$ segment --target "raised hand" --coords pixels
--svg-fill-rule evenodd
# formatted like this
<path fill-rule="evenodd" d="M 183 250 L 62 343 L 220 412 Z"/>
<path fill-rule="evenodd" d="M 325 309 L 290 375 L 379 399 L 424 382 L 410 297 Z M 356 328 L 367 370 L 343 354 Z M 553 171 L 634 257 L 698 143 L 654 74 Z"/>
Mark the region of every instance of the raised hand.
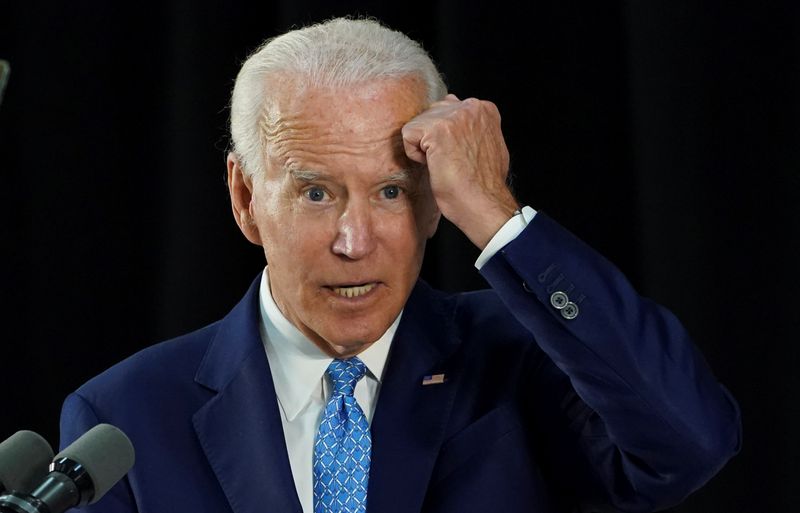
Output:
<path fill-rule="evenodd" d="M 501 131 L 499 111 L 493 103 L 472 98 L 460 100 L 454 95 L 449 94 L 407 123 L 402 130 L 404 149 L 409 158 L 427 166 L 431 188 L 439 209 L 445 217 L 456 225 L 478 248 L 483 249 L 498 230 L 513 214 L 518 205 L 506 183 L 509 164 L 509 154 Z"/>

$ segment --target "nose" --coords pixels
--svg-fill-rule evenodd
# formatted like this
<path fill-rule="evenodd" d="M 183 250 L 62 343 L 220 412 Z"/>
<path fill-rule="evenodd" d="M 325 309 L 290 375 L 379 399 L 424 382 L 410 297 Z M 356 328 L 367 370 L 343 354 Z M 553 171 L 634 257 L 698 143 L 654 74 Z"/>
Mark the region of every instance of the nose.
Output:
<path fill-rule="evenodd" d="M 337 235 L 332 247 L 333 253 L 355 260 L 363 258 L 375 250 L 376 242 L 371 209 L 368 202 L 360 202 L 351 200 L 337 222 Z"/>

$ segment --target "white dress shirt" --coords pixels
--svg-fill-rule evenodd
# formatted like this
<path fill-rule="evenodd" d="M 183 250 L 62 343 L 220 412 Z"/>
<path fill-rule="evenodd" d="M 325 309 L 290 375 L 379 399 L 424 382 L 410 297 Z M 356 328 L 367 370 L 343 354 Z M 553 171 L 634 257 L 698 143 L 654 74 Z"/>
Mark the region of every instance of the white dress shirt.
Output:
<path fill-rule="evenodd" d="M 313 513 L 313 460 L 315 436 L 326 404 L 332 393 L 332 387 L 325 370 L 334 359 L 323 352 L 283 316 L 273 299 L 269 287 L 268 274 L 265 268 L 260 287 L 261 336 L 265 347 L 276 392 L 287 449 L 295 485 L 304 513 Z M 358 403 L 371 423 L 390 346 L 403 312 L 397 318 L 382 337 L 358 355 L 367 368 L 366 376 L 356 384 L 354 395 Z"/>
<path fill-rule="evenodd" d="M 261 320 L 260 332 L 267 356 L 279 406 L 288 455 L 297 493 L 304 513 L 313 513 L 313 458 L 315 437 L 326 404 L 332 393 L 332 387 L 326 371 L 333 358 L 327 355 L 290 323 L 278 308 L 270 292 L 267 269 L 263 273 L 259 291 Z M 358 382 L 355 388 L 354 396 L 371 424 L 389 351 L 402 314 L 402 311 L 381 338 L 358 355 L 367 368 L 366 376 Z M 536 213 L 531 207 L 524 207 L 520 215 L 515 215 L 498 231 L 481 254 L 475 264 L 479 270 L 495 253 L 521 233 Z"/>

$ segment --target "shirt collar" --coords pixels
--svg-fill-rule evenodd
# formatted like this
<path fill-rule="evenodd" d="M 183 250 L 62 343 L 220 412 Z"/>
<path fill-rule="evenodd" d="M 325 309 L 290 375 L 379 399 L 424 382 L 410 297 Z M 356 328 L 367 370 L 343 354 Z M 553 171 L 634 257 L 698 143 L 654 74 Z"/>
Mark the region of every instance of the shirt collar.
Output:
<path fill-rule="evenodd" d="M 266 267 L 262 275 L 259 293 L 261 318 L 260 331 L 269 362 L 277 397 L 287 419 L 291 421 L 311 402 L 312 396 L 319 388 L 326 370 L 333 359 L 326 354 L 297 329 L 282 313 L 275 302 L 270 291 L 268 273 Z M 382 336 L 358 356 L 365 365 L 371 378 L 381 382 L 391 343 L 402 315 L 402 311 Z"/>

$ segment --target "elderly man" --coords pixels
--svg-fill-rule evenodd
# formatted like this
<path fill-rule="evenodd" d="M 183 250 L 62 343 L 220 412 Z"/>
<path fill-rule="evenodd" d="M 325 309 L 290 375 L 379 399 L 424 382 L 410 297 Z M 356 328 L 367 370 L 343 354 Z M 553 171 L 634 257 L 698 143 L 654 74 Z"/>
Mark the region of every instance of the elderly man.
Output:
<path fill-rule="evenodd" d="M 650 511 L 674 505 L 712 477 L 739 448 L 740 426 L 737 404 L 715 380 L 677 320 L 663 308 L 638 296 L 617 269 L 542 214 L 519 206 L 506 185 L 508 155 L 494 104 L 448 94 L 431 60 L 416 42 L 373 21 L 338 19 L 287 33 L 264 44 L 242 66 L 233 92 L 231 122 L 233 149 L 226 160 L 233 216 L 247 240 L 263 247 L 268 266 L 226 318 L 198 331 L 147 349 L 91 380 L 67 399 L 62 416 L 62 445 L 100 421 L 115 424 L 129 434 L 137 450 L 137 465 L 95 508 L 105 512 L 414 512 L 525 511 Z M 482 252 L 476 265 L 492 287 L 491 291 L 447 296 L 417 280 L 425 248 L 442 215 L 454 223 Z"/>

